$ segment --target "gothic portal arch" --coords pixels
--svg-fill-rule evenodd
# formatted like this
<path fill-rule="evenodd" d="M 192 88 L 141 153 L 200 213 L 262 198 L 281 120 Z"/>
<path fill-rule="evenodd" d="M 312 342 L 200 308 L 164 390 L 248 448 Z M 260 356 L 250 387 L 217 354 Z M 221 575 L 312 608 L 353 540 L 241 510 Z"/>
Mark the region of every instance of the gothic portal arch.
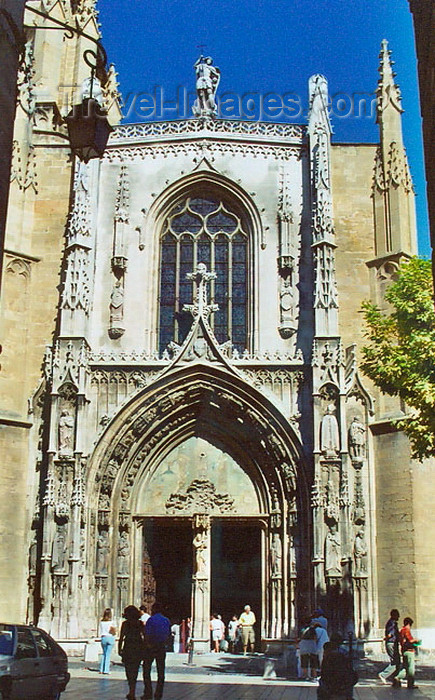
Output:
<path fill-rule="evenodd" d="M 263 638 L 285 636 L 297 627 L 298 609 L 309 606 L 310 574 L 310 514 L 308 494 L 308 476 L 299 438 L 278 407 L 234 371 L 194 361 L 183 367 L 173 367 L 126 404 L 107 427 L 90 460 L 88 471 L 88 501 L 90 505 L 89 562 L 95 584 L 95 606 L 98 611 L 107 599 L 114 600 L 119 611 L 126 603 L 143 598 L 143 528 L 151 521 L 163 526 L 171 522 L 189 526 L 191 535 L 193 610 L 196 637 L 208 643 L 208 624 L 211 600 L 211 535 L 215 523 L 236 530 L 248 525 L 258 529 L 260 565 L 258 570 L 259 586 L 265 592 L 261 597 L 261 634 Z M 207 463 L 201 464 L 201 449 Z"/>

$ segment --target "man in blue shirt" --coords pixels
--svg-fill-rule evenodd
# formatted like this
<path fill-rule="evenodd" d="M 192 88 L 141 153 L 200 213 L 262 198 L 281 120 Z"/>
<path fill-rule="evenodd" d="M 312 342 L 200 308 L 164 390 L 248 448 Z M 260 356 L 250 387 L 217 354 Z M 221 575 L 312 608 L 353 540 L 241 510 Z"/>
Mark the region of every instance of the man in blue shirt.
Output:
<path fill-rule="evenodd" d="M 151 669 L 153 661 L 156 660 L 157 674 L 157 682 L 154 696 L 155 700 L 161 700 L 163 693 L 163 689 L 165 677 L 165 669 L 166 647 L 170 634 L 171 628 L 169 619 L 161 614 L 161 607 L 157 602 L 152 606 L 151 617 L 146 621 L 144 633 L 145 644 L 143 668 L 144 686 L 144 691 L 143 700 L 152 700 L 153 697 L 151 679 Z"/>

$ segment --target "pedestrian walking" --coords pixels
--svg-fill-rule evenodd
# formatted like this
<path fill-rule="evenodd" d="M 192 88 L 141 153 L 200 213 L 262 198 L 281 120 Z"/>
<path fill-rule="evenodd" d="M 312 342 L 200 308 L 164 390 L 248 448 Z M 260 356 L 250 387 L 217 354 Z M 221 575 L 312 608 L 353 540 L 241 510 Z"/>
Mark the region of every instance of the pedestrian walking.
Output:
<path fill-rule="evenodd" d="M 389 663 L 382 671 L 378 673 L 378 676 L 383 683 L 387 684 L 389 680 L 393 681 L 396 676 L 399 672 L 401 668 L 401 662 L 399 648 L 399 630 L 398 628 L 399 612 L 396 608 L 390 611 L 390 616 L 385 626 L 385 632 L 384 639 L 386 652 L 389 658 Z"/>
<path fill-rule="evenodd" d="M 101 659 L 99 673 L 107 675 L 110 673 L 110 660 L 112 652 L 116 639 L 116 626 L 113 620 L 113 616 L 111 608 L 105 608 L 102 618 L 99 624 L 99 634 L 103 653 Z"/>
<path fill-rule="evenodd" d="M 127 696 L 127 700 L 135 700 L 135 692 L 139 668 L 143 659 L 144 653 L 144 625 L 141 619 L 141 612 L 135 605 L 129 605 L 124 609 L 123 616 L 125 619 L 121 626 L 120 635 L 118 645 L 118 651 L 124 665 L 129 688 L 129 692 Z"/>
<path fill-rule="evenodd" d="M 254 648 L 255 640 L 254 625 L 256 621 L 256 618 L 254 613 L 251 609 L 249 605 L 245 605 L 244 610 L 240 616 L 239 621 L 239 625 L 241 629 L 242 640 L 243 650 L 244 655 L 246 655 L 248 646 L 253 652 Z"/>
<path fill-rule="evenodd" d="M 161 607 L 159 603 L 155 602 L 152 607 L 151 616 L 146 623 L 144 633 L 144 639 L 145 643 L 144 652 L 143 672 L 144 676 L 144 691 L 143 700 L 152 700 L 153 696 L 151 678 L 151 669 L 154 659 L 157 667 L 157 682 L 154 695 L 154 700 L 160 700 L 163 695 L 163 691 L 165 676 L 166 646 L 170 636 L 171 630 L 170 620 L 161 613 Z"/>
<path fill-rule="evenodd" d="M 401 684 L 401 680 L 407 678 L 407 689 L 415 689 L 419 686 L 416 686 L 414 681 L 415 677 L 415 649 L 420 644 L 419 640 L 414 638 L 411 631 L 411 627 L 414 621 L 409 617 L 405 617 L 403 621 L 403 626 L 399 632 L 399 638 L 403 662 L 403 667 L 395 677 L 392 685 L 399 687 Z"/>

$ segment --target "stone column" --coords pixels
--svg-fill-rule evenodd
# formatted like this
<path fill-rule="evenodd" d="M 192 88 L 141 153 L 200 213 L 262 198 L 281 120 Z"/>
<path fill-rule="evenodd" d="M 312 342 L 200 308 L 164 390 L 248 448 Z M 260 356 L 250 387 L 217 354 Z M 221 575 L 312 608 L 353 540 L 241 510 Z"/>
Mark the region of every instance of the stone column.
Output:
<path fill-rule="evenodd" d="M 211 576 L 211 527 L 210 516 L 203 514 L 195 514 L 193 518 L 193 564 L 192 597 L 192 634 L 195 650 L 206 652 L 210 650 L 210 633 L 209 629 L 210 619 L 210 598 Z"/>

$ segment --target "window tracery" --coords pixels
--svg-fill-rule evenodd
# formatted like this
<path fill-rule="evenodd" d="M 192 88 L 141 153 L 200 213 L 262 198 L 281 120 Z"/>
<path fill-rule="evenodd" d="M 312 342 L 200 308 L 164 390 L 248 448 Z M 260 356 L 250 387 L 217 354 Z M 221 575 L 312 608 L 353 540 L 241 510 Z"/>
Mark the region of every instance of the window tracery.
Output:
<path fill-rule="evenodd" d="M 209 271 L 216 272 L 217 278 L 211 282 L 210 297 L 220 308 L 209 319 L 218 342 L 223 343 L 230 339 L 236 348 L 243 352 L 247 346 L 248 235 L 242 218 L 218 197 L 208 195 L 183 198 L 172 208 L 164 224 L 161 239 L 160 293 L 159 346 L 161 353 L 171 341 L 182 343 L 188 334 L 191 323 L 191 315 L 183 311 L 184 304 L 193 304 L 193 283 L 185 276 L 196 269 L 199 263 L 204 263 Z"/>

